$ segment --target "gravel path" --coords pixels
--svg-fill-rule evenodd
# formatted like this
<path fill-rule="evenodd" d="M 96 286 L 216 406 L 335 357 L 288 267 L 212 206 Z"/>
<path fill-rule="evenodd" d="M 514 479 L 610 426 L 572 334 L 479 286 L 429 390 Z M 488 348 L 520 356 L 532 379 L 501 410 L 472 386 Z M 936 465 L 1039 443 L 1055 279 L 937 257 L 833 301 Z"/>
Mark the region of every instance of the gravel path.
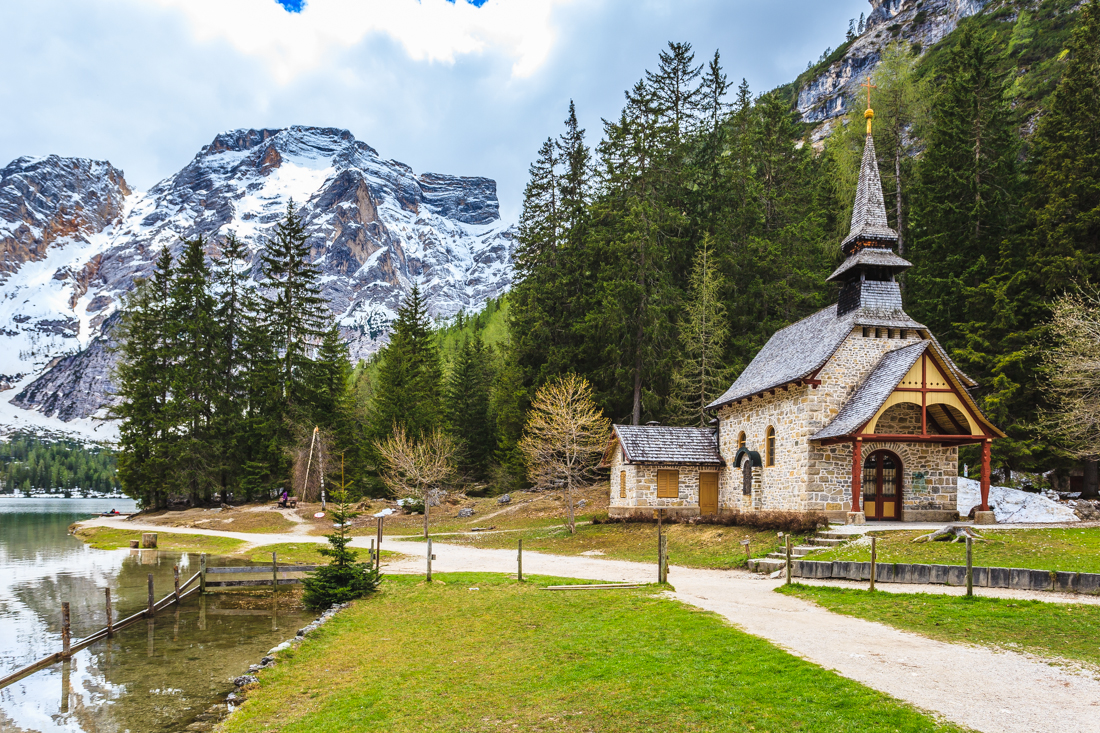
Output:
<path fill-rule="evenodd" d="M 964 726 L 989 733 L 1033 733 L 1038 730 L 1065 733 L 1096 733 L 1100 728 L 1100 683 L 1089 670 L 1053 665 L 1030 655 L 938 641 L 880 624 L 833 613 L 806 601 L 773 592 L 782 582 L 741 571 L 700 570 L 673 566 L 669 574 L 677 600 L 717 613 L 748 632 L 768 640 L 798 656 Z M 525 573 L 607 581 L 655 582 L 656 566 L 587 556 L 554 556 L 527 551 L 523 558 Z M 489 550 L 433 542 L 433 572 L 516 572 L 516 550 Z M 419 574 L 424 572 L 426 543 L 385 538 L 383 547 L 409 556 L 387 563 L 387 572 Z M 173 532 L 235 537 L 255 545 L 287 542 L 324 541 L 323 537 L 295 535 L 261 535 L 172 527 Z M 1063 602 L 1097 602 L 1089 597 L 1005 591 L 1004 596 Z M 166 528 L 97 518 L 83 523 L 154 531 Z M 916 587 L 881 584 L 883 591 L 912 593 Z M 935 586 L 921 586 L 919 591 L 941 592 L 948 590 Z M 353 546 L 366 547 L 369 537 L 355 538 Z M 1002 595 L 990 589 L 981 589 L 981 595 Z"/>

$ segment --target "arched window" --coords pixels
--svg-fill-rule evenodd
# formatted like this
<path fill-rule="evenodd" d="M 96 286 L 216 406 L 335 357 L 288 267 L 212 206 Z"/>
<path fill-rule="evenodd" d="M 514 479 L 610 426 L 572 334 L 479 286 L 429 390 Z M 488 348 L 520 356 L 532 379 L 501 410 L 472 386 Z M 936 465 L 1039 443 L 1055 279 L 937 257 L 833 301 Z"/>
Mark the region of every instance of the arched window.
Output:
<path fill-rule="evenodd" d="M 775 465 L 775 427 L 769 426 L 766 431 L 765 440 L 765 444 L 766 458 L 765 465 L 770 467 Z"/>
<path fill-rule="evenodd" d="M 742 449 L 746 447 L 746 432 L 742 431 L 738 434 L 737 445 L 738 450 Z"/>

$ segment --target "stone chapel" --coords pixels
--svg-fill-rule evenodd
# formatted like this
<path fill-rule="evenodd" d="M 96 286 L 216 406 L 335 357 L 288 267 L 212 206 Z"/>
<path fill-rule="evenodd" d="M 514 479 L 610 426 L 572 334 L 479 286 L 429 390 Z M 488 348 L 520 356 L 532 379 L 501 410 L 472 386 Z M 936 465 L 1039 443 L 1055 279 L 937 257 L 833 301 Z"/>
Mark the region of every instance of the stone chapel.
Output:
<path fill-rule="evenodd" d="M 684 515 L 711 514 L 726 510 L 771 510 L 822 511 L 835 521 L 951 521 L 957 519 L 958 447 L 970 444 L 982 445 L 981 498 L 977 522 L 993 523 L 988 504 L 991 442 L 1005 435 L 983 415 L 970 393 L 977 383 L 959 369 L 928 330 L 904 313 L 897 275 L 912 265 L 896 253 L 897 233 L 888 226 L 871 128 L 873 110 L 867 109 L 868 127 L 850 230 L 841 247 L 846 259 L 827 280 L 840 284 L 839 302 L 775 333 L 729 389 L 706 408 L 716 417 L 712 428 L 616 425 L 602 464 L 611 471 L 611 517 L 650 512 L 657 508 Z"/>

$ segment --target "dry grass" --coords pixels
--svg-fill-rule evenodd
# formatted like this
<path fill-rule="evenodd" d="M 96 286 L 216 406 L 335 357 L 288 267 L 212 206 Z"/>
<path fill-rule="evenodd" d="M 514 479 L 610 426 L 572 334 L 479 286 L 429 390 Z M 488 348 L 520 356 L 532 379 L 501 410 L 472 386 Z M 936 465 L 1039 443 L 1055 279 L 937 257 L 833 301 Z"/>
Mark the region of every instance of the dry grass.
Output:
<path fill-rule="evenodd" d="M 180 511 L 163 511 L 141 515 L 140 522 L 168 527 L 182 527 L 223 531 L 257 533 L 291 533 L 296 525 L 277 511 L 260 506 L 252 505 L 227 509 L 207 509 L 197 508 Z"/>

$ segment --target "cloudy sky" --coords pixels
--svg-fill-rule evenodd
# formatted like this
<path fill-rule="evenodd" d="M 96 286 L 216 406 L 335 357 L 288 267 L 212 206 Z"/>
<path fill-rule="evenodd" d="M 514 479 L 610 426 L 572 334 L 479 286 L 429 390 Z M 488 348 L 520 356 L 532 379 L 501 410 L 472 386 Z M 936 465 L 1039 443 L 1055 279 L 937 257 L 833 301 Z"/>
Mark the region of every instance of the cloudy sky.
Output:
<path fill-rule="evenodd" d="M 505 217 L 516 217 L 528 166 L 542 139 L 560 132 L 570 98 L 575 100 L 591 144 L 600 137 L 601 119 L 618 116 L 624 91 L 657 63 L 657 54 L 669 40 L 691 42 L 700 62 L 719 50 L 730 79 L 746 78 L 756 93 L 791 80 L 827 47 L 842 42 L 849 19 L 871 9 L 865 0 L 409 0 L 21 0 L 0 0 L 0 17 L 7 68 L 0 79 L 0 166 L 21 155 L 57 154 L 105 159 L 123 169 L 130 184 L 143 191 L 184 165 L 221 130 L 303 124 L 346 128 L 384 155 L 409 164 L 416 170 L 496 178 Z"/>

